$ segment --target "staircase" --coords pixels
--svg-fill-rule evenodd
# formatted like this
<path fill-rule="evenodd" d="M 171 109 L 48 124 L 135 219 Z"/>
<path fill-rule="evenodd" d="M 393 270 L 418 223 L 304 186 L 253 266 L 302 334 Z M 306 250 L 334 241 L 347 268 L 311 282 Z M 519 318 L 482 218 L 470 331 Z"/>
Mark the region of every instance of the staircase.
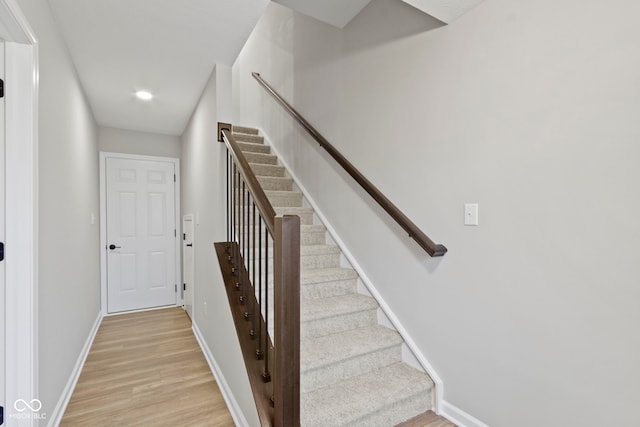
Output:
<path fill-rule="evenodd" d="M 341 266 L 341 250 L 336 246 L 329 243 L 326 227 L 315 222 L 313 209 L 307 206 L 301 193 L 294 188 L 293 181 L 255 129 L 234 126 L 233 130 L 235 138 L 277 213 L 300 215 L 301 225 L 301 424 L 306 427 L 353 426 L 394 426 L 433 408 L 433 383 L 428 375 L 402 362 L 401 349 L 403 341 L 398 333 L 377 323 L 378 305 L 374 299 L 357 292 L 357 274 L 352 268 Z"/>

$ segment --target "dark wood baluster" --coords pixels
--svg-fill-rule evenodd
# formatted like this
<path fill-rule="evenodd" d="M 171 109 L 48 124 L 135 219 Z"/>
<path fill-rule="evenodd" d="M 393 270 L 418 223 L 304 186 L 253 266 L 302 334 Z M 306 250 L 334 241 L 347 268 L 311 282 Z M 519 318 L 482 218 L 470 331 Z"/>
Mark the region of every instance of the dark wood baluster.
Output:
<path fill-rule="evenodd" d="M 262 217 L 259 213 L 258 218 L 258 305 L 259 307 L 257 315 L 259 315 L 262 319 L 262 308 L 263 300 L 262 296 L 263 286 L 263 271 L 262 264 L 263 266 L 262 249 Z M 256 351 L 256 357 L 259 361 L 264 357 L 263 346 L 263 333 L 262 328 L 260 325 L 258 328 L 258 343 Z"/>
<path fill-rule="evenodd" d="M 229 209 L 231 209 L 231 203 L 230 196 L 229 192 L 231 191 L 230 187 L 231 185 L 231 177 L 229 174 L 229 157 L 232 155 L 229 153 L 229 149 L 227 149 L 227 206 L 227 250 L 230 248 L 229 243 L 231 240 L 231 220 L 229 212 Z"/>
<path fill-rule="evenodd" d="M 243 216 L 245 223 L 245 234 L 243 240 L 243 245 L 244 249 L 243 253 L 243 257 L 245 268 L 245 272 L 243 289 L 243 293 L 245 301 L 245 308 L 244 317 L 246 321 L 250 321 L 249 298 L 249 293 L 251 289 L 249 270 L 250 266 L 249 235 L 250 237 L 249 228 L 249 192 L 247 187 L 243 201 Z"/>
<path fill-rule="evenodd" d="M 256 320 L 259 315 L 259 306 L 256 307 L 256 240 L 256 234 L 255 230 L 256 226 L 256 205 L 252 200 L 252 216 L 251 220 L 252 228 L 252 244 L 251 248 L 252 254 L 252 297 L 251 299 L 253 303 L 252 318 L 252 324 L 251 335 L 254 340 L 256 337 Z"/>
<path fill-rule="evenodd" d="M 268 333 L 269 325 L 269 269 L 268 265 L 269 251 L 269 233 L 267 228 L 265 226 L 265 295 L 264 299 L 265 317 L 265 332 L 264 355 L 264 366 L 263 379 L 266 383 L 271 381 L 271 376 L 269 366 L 269 331 Z"/>
<path fill-rule="evenodd" d="M 234 255 L 235 279 L 235 286 L 236 290 L 240 290 L 239 267 L 240 263 L 239 244 L 239 221 L 238 202 L 240 198 L 241 176 L 240 171 L 236 175 L 236 187 L 234 190 L 235 195 L 234 210 L 234 214 L 236 226 L 236 231 L 234 237 L 235 257 Z"/>
<path fill-rule="evenodd" d="M 231 205 L 230 209 L 232 209 L 231 213 L 232 221 L 232 225 L 231 236 L 230 240 L 232 248 L 230 256 L 230 261 L 232 265 L 232 274 L 235 274 L 236 251 L 235 240 L 236 229 L 237 223 L 236 224 L 235 206 L 236 197 L 235 190 L 237 183 L 237 172 L 235 162 L 232 162 L 232 177 L 231 200 Z"/>

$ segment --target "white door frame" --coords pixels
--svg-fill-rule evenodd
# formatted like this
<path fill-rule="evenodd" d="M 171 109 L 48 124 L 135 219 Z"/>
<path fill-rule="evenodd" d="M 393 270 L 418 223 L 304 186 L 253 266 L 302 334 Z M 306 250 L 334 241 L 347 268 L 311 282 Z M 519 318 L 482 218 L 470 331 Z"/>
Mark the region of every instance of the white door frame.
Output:
<path fill-rule="evenodd" d="M 38 399 L 37 370 L 37 220 L 38 170 L 37 166 L 38 138 L 38 41 L 22 12 L 14 0 L 0 0 L 0 36 L 6 40 L 5 82 L 6 105 L 6 138 L 5 142 L 6 158 L 6 275 L 6 329 L 12 333 L 6 335 L 6 409 L 5 418 L 8 424 L 16 399 Z M 29 426 L 36 424 L 36 419 L 20 420 L 20 425 Z"/>
<path fill-rule="evenodd" d="M 183 307 L 187 312 L 187 302 L 191 302 L 191 312 L 190 314 L 193 320 L 194 312 L 194 299 L 195 284 L 194 286 L 195 278 L 195 231 L 194 214 L 187 214 L 183 216 L 182 223 L 183 226 L 182 233 L 185 233 L 184 225 L 186 221 L 191 221 L 192 236 L 191 237 L 192 251 L 191 266 L 186 265 L 185 246 L 185 241 L 182 241 L 182 248 L 183 270 L 182 283 L 185 283 L 184 277 L 187 272 L 187 269 L 190 269 L 191 275 L 190 291 L 191 301 L 187 301 L 185 297 L 186 293 L 183 286 L 182 298 L 183 300 Z"/>
<path fill-rule="evenodd" d="M 107 240 L 106 200 L 106 162 L 107 158 L 154 161 L 168 162 L 173 163 L 176 176 L 175 189 L 175 213 L 174 217 L 176 234 L 175 245 L 175 282 L 179 287 L 182 279 L 181 266 L 181 239 L 179 234 L 181 229 L 180 212 L 180 180 L 179 159 L 175 158 L 137 155 L 108 152 L 99 152 L 100 162 L 99 166 L 100 170 L 100 243 L 101 287 L 101 310 L 103 315 L 108 315 L 107 308 L 107 254 L 106 250 Z M 176 292 L 176 305 L 182 305 L 182 293 Z"/>

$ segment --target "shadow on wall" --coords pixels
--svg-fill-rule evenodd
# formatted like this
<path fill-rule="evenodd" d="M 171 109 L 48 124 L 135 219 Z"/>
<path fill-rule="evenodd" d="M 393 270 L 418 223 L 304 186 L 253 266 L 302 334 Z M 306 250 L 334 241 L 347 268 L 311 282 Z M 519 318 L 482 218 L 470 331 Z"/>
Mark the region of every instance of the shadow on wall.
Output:
<path fill-rule="evenodd" d="M 344 29 L 344 53 L 355 53 L 374 46 L 378 46 L 411 36 L 440 28 L 447 24 L 425 13 L 402 1 L 372 0 Z M 377 30 L 371 31 L 372 26 Z"/>

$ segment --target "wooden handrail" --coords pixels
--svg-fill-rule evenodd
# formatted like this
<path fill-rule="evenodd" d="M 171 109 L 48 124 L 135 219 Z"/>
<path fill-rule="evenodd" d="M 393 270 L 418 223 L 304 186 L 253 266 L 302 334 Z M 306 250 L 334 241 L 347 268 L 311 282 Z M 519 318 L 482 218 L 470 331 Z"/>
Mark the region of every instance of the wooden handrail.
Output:
<path fill-rule="evenodd" d="M 251 74 L 267 92 L 309 133 L 343 168 L 397 223 L 408 233 L 409 237 L 416 241 L 430 256 L 435 257 L 442 256 L 448 251 L 444 245 L 435 243 L 423 232 L 381 192 L 337 150 L 299 113 L 272 88 L 256 71 Z"/>
<path fill-rule="evenodd" d="M 222 133 L 225 143 L 230 151 L 231 151 L 242 174 L 258 208 L 263 215 L 263 219 L 271 235 L 275 235 L 275 211 L 263 190 L 255 175 L 251 170 L 249 164 L 242 153 L 240 148 L 229 130 L 223 129 Z"/>
<path fill-rule="evenodd" d="M 219 123 L 220 137 L 227 147 L 227 242 L 214 243 L 230 306 L 261 425 L 265 427 L 300 426 L 300 217 L 295 215 L 277 215 L 231 131 L 232 125 Z M 273 315 L 273 336 L 269 334 L 269 314 Z M 269 255 L 269 237 L 271 237 L 273 256 Z M 269 294 L 273 294 L 273 305 L 269 300 Z M 269 264 L 274 268 L 269 273 Z"/>

